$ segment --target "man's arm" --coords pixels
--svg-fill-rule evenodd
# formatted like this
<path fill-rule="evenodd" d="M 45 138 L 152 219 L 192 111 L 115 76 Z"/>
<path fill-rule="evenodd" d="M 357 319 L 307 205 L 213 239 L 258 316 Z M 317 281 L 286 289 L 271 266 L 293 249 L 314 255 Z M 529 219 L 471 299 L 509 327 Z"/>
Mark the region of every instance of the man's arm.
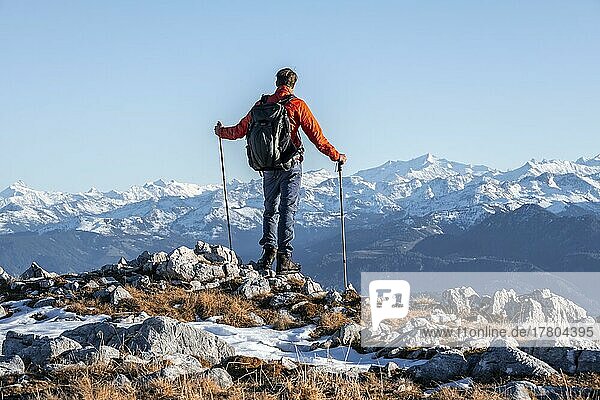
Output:
<path fill-rule="evenodd" d="M 247 134 L 249 127 L 251 123 L 251 115 L 249 112 L 245 117 L 241 119 L 237 125 L 229 127 L 224 127 L 218 122 L 215 128 L 215 134 L 220 137 L 225 139 L 234 140 L 242 138 Z"/>
<path fill-rule="evenodd" d="M 333 161 L 340 161 L 340 156 L 342 156 L 328 140 L 326 139 L 318 122 L 305 102 L 301 100 L 301 104 L 298 111 L 300 124 L 301 128 L 309 139 L 316 147 L 320 152 L 327 156 Z M 345 163 L 345 155 L 343 160 Z"/>

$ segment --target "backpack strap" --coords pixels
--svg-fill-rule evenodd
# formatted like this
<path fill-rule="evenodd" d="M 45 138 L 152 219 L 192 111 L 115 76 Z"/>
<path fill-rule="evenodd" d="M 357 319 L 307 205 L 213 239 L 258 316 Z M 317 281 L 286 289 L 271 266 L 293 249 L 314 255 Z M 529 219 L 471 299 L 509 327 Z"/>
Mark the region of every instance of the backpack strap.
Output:
<path fill-rule="evenodd" d="M 294 98 L 296 98 L 296 96 L 292 94 L 290 94 L 282 98 L 279 102 L 284 105 L 286 104 Z"/>
<path fill-rule="evenodd" d="M 266 104 L 268 99 L 270 95 L 266 94 L 262 95 L 260 100 L 261 104 Z"/>

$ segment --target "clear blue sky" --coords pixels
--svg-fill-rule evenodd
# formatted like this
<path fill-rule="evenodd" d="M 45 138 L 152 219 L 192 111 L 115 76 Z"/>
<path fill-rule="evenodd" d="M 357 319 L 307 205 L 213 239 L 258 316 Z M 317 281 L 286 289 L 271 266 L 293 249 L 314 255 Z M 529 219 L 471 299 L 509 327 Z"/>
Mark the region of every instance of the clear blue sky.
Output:
<path fill-rule="evenodd" d="M 230 125 L 238 121 L 261 94 L 272 91 L 275 71 L 286 65 L 300 74 L 295 93 L 307 101 L 333 144 L 350 157 L 349 171 L 375 166 L 391 159 L 408 159 L 429 152 L 455 160 L 503 168 L 516 167 L 531 157 L 572 159 L 600 154 L 600 1 L 399 1 L 381 2 L 303 1 L 299 2 L 133 1 L 0 1 L 0 188 L 20 178 L 36 188 L 69 191 L 122 188 L 160 178 L 201 183 L 220 181 L 217 140 L 211 133 L 217 118 Z M 246 165 L 243 141 L 225 143 L 229 178 L 247 179 L 256 176 Z M 310 150 L 304 169 L 334 168 L 329 159 Z"/>

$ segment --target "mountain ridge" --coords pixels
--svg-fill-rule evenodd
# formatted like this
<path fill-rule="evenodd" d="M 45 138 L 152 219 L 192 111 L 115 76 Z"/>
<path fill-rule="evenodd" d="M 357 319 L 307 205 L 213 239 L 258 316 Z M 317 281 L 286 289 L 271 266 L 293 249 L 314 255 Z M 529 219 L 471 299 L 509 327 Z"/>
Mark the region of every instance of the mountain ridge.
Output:
<path fill-rule="evenodd" d="M 529 161 L 512 171 L 504 171 L 452 161 L 429 154 L 406 161 L 391 161 L 343 178 L 349 251 L 355 251 L 362 266 L 376 267 L 383 255 L 390 269 L 395 265 L 451 265 L 433 256 L 419 255 L 401 256 L 420 240 L 432 235 L 459 234 L 496 214 L 514 211 L 530 203 L 559 216 L 600 216 L 600 162 L 596 167 L 594 159 L 581 158 L 577 162 L 556 160 Z M 19 180 L 0 193 L 0 263 L 14 271 L 36 259 L 59 271 L 82 271 L 116 255 L 131 256 L 131 252 L 179 243 L 193 243 L 197 240 L 226 243 L 227 237 L 222 187 L 214 184 L 202 185 L 160 179 L 120 191 L 101 192 L 93 189 L 79 193 L 47 192 L 34 189 Z M 339 258 L 339 248 L 328 245 L 339 238 L 339 185 L 335 172 L 321 169 L 305 172 L 297 220 L 295 244 L 299 261 L 309 266 L 318 275 Z M 248 259 L 256 257 L 261 230 L 263 201 L 261 179 L 246 181 L 231 180 L 228 189 L 234 247 L 241 256 Z"/>
<path fill-rule="evenodd" d="M 590 159 L 581 158 L 574 162 L 558 160 L 528 161 L 519 168 L 504 172 L 482 165 L 465 164 L 427 154 L 407 161 L 389 161 L 377 167 L 363 170 L 344 178 L 347 208 L 350 218 L 359 213 L 377 214 L 402 211 L 411 216 L 421 217 L 429 214 L 455 211 L 453 219 L 458 219 L 466 226 L 470 226 L 497 209 L 515 209 L 530 202 L 559 213 L 573 203 L 596 214 L 600 200 L 600 162 L 598 157 Z M 74 229 L 110 235 L 117 231 L 127 234 L 161 234 L 172 226 L 194 228 L 190 234 L 197 234 L 213 222 L 223 219 L 221 186 L 213 184 L 202 185 L 160 179 L 140 185 L 135 185 L 126 190 L 101 192 L 93 189 L 86 192 L 73 193 L 40 191 L 29 187 L 20 180 L 0 192 L 0 235 L 21 232 L 43 232 L 55 229 Z M 331 226 L 337 212 L 337 181 L 334 174 L 325 170 L 305 172 L 298 222 L 307 226 Z M 241 230 L 252 229 L 261 222 L 262 190 L 260 180 L 254 179 L 248 182 L 233 180 L 228 184 L 233 215 L 232 222 Z M 479 210 L 474 214 L 470 211 L 474 206 Z"/>

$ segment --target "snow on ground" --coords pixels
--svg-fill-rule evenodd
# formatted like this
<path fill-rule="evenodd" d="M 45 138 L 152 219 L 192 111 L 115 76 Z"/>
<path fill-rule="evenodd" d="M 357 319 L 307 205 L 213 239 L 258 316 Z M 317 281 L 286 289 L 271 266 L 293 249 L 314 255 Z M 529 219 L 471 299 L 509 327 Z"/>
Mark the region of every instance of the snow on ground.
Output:
<path fill-rule="evenodd" d="M 366 370 L 373 364 L 385 364 L 390 361 L 394 361 L 401 367 L 409 367 L 413 365 L 422 364 L 425 360 L 387 359 L 373 359 L 373 353 L 367 354 L 361 354 L 348 347 L 338 347 L 330 349 L 323 349 L 311 350 L 310 334 L 316 327 L 311 325 L 282 331 L 274 330 L 267 326 L 252 328 L 238 328 L 207 321 L 193 323 L 194 325 L 216 335 L 234 347 L 238 355 L 252 356 L 266 360 L 278 360 L 285 357 L 301 363 L 327 367 L 337 370 L 355 369 Z"/>
<path fill-rule="evenodd" d="M 331 349 L 323 349 L 311 350 L 310 332 L 314 330 L 314 326 L 309 326 L 281 331 L 274 330 L 267 326 L 252 328 L 238 328 L 209 321 L 193 322 L 194 326 L 218 336 L 236 349 L 236 354 L 255 357 L 265 360 L 278 360 L 285 357 L 301 363 L 325 367 L 336 370 L 347 370 L 351 369 L 366 370 L 373 364 L 385 364 L 390 361 L 394 361 L 401 367 L 405 368 L 426 362 L 423 360 L 389 359 L 375 359 L 372 354 L 361 354 L 348 347 L 339 347 Z M 44 336 L 54 337 L 58 336 L 64 331 L 72 329 L 85 324 L 109 320 L 107 315 L 82 316 L 66 311 L 62 308 L 46 307 L 32 308 L 27 306 L 28 300 L 2 303 L 5 309 L 10 309 L 14 313 L 6 318 L 0 319 L 0 345 L 4 341 L 7 332 L 12 330 L 22 333 L 32 333 Z M 40 320 L 41 315 L 45 318 Z M 125 324 L 121 326 L 130 326 Z"/>
<path fill-rule="evenodd" d="M 85 324 L 103 321 L 109 319 L 107 315 L 85 316 L 81 316 L 71 312 L 68 312 L 61 308 L 56 308 L 49 306 L 45 307 L 33 308 L 26 306 L 29 300 L 20 300 L 15 302 L 8 302 L 2 303 L 5 309 L 13 311 L 12 315 L 6 318 L 0 319 L 0 344 L 4 341 L 7 332 L 12 330 L 20 333 L 31 334 L 53 337 L 59 336 L 64 331 L 69 330 Z M 45 316 L 43 320 L 39 320 L 41 316 Z"/>

